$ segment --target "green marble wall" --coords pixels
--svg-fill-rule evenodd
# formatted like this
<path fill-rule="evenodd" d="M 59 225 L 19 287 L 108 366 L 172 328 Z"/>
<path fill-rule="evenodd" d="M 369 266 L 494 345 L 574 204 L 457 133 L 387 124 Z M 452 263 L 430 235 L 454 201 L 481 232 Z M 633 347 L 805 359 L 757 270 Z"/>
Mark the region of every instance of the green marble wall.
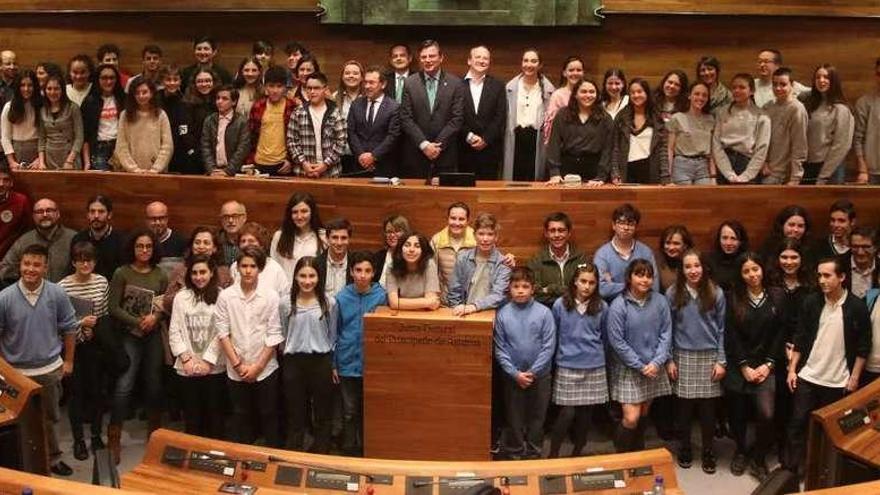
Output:
<path fill-rule="evenodd" d="M 321 22 L 335 24 L 385 25 L 435 25 L 458 26 L 550 26 L 573 25 L 599 25 L 602 21 L 593 14 L 601 4 L 601 0 L 322 0 L 321 5 L 327 10 Z"/>

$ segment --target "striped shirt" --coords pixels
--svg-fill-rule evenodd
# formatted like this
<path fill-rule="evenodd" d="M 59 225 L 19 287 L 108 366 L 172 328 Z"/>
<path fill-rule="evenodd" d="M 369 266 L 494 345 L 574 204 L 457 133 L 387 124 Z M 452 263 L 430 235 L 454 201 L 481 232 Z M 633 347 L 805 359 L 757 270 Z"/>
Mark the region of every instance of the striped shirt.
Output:
<path fill-rule="evenodd" d="M 105 277 L 93 272 L 87 282 L 80 282 L 76 280 L 76 275 L 70 275 L 61 280 L 58 284 L 66 292 L 69 297 L 82 299 L 93 303 L 93 315 L 99 318 L 106 316 L 108 313 L 108 303 L 109 283 Z M 77 328 L 77 341 L 82 341 L 82 328 Z M 76 315 L 80 317 L 84 315 Z"/>

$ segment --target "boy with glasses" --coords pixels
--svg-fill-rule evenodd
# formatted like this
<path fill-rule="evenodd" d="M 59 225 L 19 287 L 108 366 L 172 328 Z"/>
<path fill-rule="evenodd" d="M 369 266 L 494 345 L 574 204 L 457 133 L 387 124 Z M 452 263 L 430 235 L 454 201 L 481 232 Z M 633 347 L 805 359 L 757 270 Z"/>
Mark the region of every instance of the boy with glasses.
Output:
<path fill-rule="evenodd" d="M 641 218 L 639 210 L 627 203 L 615 209 L 612 214 L 611 223 L 613 234 L 611 240 L 599 248 L 595 254 L 594 261 L 599 273 L 599 288 L 600 294 L 609 304 L 618 295 L 623 292 L 625 285 L 625 272 L 631 261 L 637 259 L 644 259 L 650 262 L 653 268 L 653 273 L 658 273 L 655 259 L 650 248 L 636 239 L 636 230 Z M 653 290 L 659 292 L 659 277 L 653 277 Z"/>

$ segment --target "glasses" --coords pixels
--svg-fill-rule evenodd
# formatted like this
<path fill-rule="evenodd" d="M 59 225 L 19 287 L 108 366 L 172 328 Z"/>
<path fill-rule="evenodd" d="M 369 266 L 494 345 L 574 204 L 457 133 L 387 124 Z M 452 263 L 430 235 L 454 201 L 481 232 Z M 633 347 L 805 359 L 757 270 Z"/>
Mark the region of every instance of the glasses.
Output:
<path fill-rule="evenodd" d="M 873 245 L 862 245 L 854 244 L 850 246 L 851 250 L 856 251 L 869 251 L 874 249 L 876 247 Z"/>
<path fill-rule="evenodd" d="M 39 209 L 33 210 L 33 213 L 37 215 L 48 215 L 56 213 L 59 210 L 56 208 L 46 208 L 44 209 Z"/>

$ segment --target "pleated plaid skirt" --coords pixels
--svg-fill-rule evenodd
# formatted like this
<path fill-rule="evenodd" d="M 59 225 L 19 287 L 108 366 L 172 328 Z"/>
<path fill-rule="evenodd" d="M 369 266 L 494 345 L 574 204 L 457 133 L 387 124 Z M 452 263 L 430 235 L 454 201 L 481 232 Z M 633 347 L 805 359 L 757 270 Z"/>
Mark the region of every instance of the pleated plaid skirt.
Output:
<path fill-rule="evenodd" d="M 651 379 L 644 376 L 638 371 L 624 365 L 618 358 L 614 357 L 612 363 L 611 397 L 622 404 L 632 404 L 645 402 L 654 398 L 671 394 L 670 382 L 665 370 L 661 368 L 657 378 Z"/>
<path fill-rule="evenodd" d="M 678 369 L 678 380 L 672 382 L 672 388 L 675 395 L 681 398 L 689 399 L 710 398 L 718 397 L 722 395 L 721 381 L 715 382 L 711 380 L 712 372 L 718 354 L 716 350 L 697 351 L 676 349 L 673 353 L 673 357 Z"/>
<path fill-rule="evenodd" d="M 578 406 L 608 403 L 609 398 L 606 368 L 603 366 L 595 369 L 577 369 L 561 367 L 557 368 L 553 391 L 553 403 L 562 406 Z"/>

